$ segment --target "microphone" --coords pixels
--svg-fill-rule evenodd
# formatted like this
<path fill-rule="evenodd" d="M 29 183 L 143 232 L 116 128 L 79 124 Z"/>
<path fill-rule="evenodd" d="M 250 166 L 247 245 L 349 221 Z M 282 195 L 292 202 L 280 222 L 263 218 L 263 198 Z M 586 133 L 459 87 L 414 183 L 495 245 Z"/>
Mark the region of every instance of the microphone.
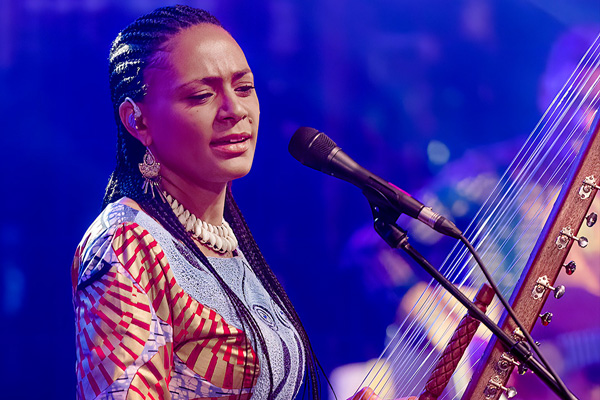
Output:
<path fill-rule="evenodd" d="M 463 234 L 452 222 L 424 205 L 404 191 L 362 167 L 338 147 L 336 143 L 323 133 L 308 127 L 301 127 L 295 132 L 290 141 L 288 149 L 291 155 L 303 164 L 312 168 L 348 182 L 360 188 L 370 201 L 381 207 L 388 207 L 401 214 L 403 213 L 421 221 L 442 234 L 456 238 L 460 238 Z"/>

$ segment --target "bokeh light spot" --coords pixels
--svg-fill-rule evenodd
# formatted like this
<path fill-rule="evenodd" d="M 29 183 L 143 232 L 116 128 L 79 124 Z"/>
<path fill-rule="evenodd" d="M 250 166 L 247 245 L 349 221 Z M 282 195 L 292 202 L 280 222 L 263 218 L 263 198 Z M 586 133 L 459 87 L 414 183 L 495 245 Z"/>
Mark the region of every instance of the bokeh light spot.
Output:
<path fill-rule="evenodd" d="M 431 140 L 428 145 L 427 150 L 428 157 L 430 162 L 435 165 L 443 165 L 447 163 L 450 157 L 450 152 L 448 148 L 445 144 L 441 142 L 436 140 Z"/>

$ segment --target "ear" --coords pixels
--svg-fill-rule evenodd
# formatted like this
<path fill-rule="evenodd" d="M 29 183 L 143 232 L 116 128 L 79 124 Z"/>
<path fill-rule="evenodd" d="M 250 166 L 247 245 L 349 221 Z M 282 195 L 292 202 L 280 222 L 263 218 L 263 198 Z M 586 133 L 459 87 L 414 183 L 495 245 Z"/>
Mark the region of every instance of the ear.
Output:
<path fill-rule="evenodd" d="M 148 132 L 147 126 L 145 125 L 145 121 L 142 104 L 133 102 L 133 100 L 127 98 L 119 107 L 119 114 L 121 122 L 130 134 L 141 142 L 146 148 L 152 143 L 152 139 Z M 137 109 L 137 116 L 136 116 L 136 107 Z"/>

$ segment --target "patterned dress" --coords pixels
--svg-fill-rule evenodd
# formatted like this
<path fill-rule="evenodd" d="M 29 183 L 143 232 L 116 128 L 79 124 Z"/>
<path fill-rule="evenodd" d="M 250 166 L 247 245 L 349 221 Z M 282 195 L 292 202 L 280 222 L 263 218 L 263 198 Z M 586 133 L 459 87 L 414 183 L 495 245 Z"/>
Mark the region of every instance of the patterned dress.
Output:
<path fill-rule="evenodd" d="M 76 316 L 77 388 L 78 399 L 267 399 L 270 383 L 265 355 L 268 351 L 272 365 L 273 399 L 291 399 L 297 393 L 303 377 L 305 357 L 297 331 L 265 290 L 239 250 L 234 258 L 208 258 L 218 273 L 247 306 L 265 338 L 266 350 L 245 335 L 240 321 L 216 280 L 192 253 L 145 213 L 130 207 L 121 201 L 109 205 L 87 231 L 76 252 L 72 270 L 74 307 Z"/>

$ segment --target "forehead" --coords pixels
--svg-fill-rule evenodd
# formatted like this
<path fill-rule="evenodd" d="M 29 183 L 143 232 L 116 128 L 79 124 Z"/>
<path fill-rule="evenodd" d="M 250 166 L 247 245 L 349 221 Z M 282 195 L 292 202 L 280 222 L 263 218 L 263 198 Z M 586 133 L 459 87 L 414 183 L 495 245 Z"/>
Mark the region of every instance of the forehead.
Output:
<path fill-rule="evenodd" d="M 155 68 L 151 67 L 148 76 L 152 80 L 168 78 L 177 81 L 172 83 L 179 84 L 191 80 L 209 77 L 220 77 L 224 79 L 230 78 L 235 73 L 248 68 L 248 64 L 242 50 L 229 33 L 222 28 L 212 24 L 204 23 L 183 30 L 169 39 L 163 51 L 157 54 L 159 60 Z"/>

